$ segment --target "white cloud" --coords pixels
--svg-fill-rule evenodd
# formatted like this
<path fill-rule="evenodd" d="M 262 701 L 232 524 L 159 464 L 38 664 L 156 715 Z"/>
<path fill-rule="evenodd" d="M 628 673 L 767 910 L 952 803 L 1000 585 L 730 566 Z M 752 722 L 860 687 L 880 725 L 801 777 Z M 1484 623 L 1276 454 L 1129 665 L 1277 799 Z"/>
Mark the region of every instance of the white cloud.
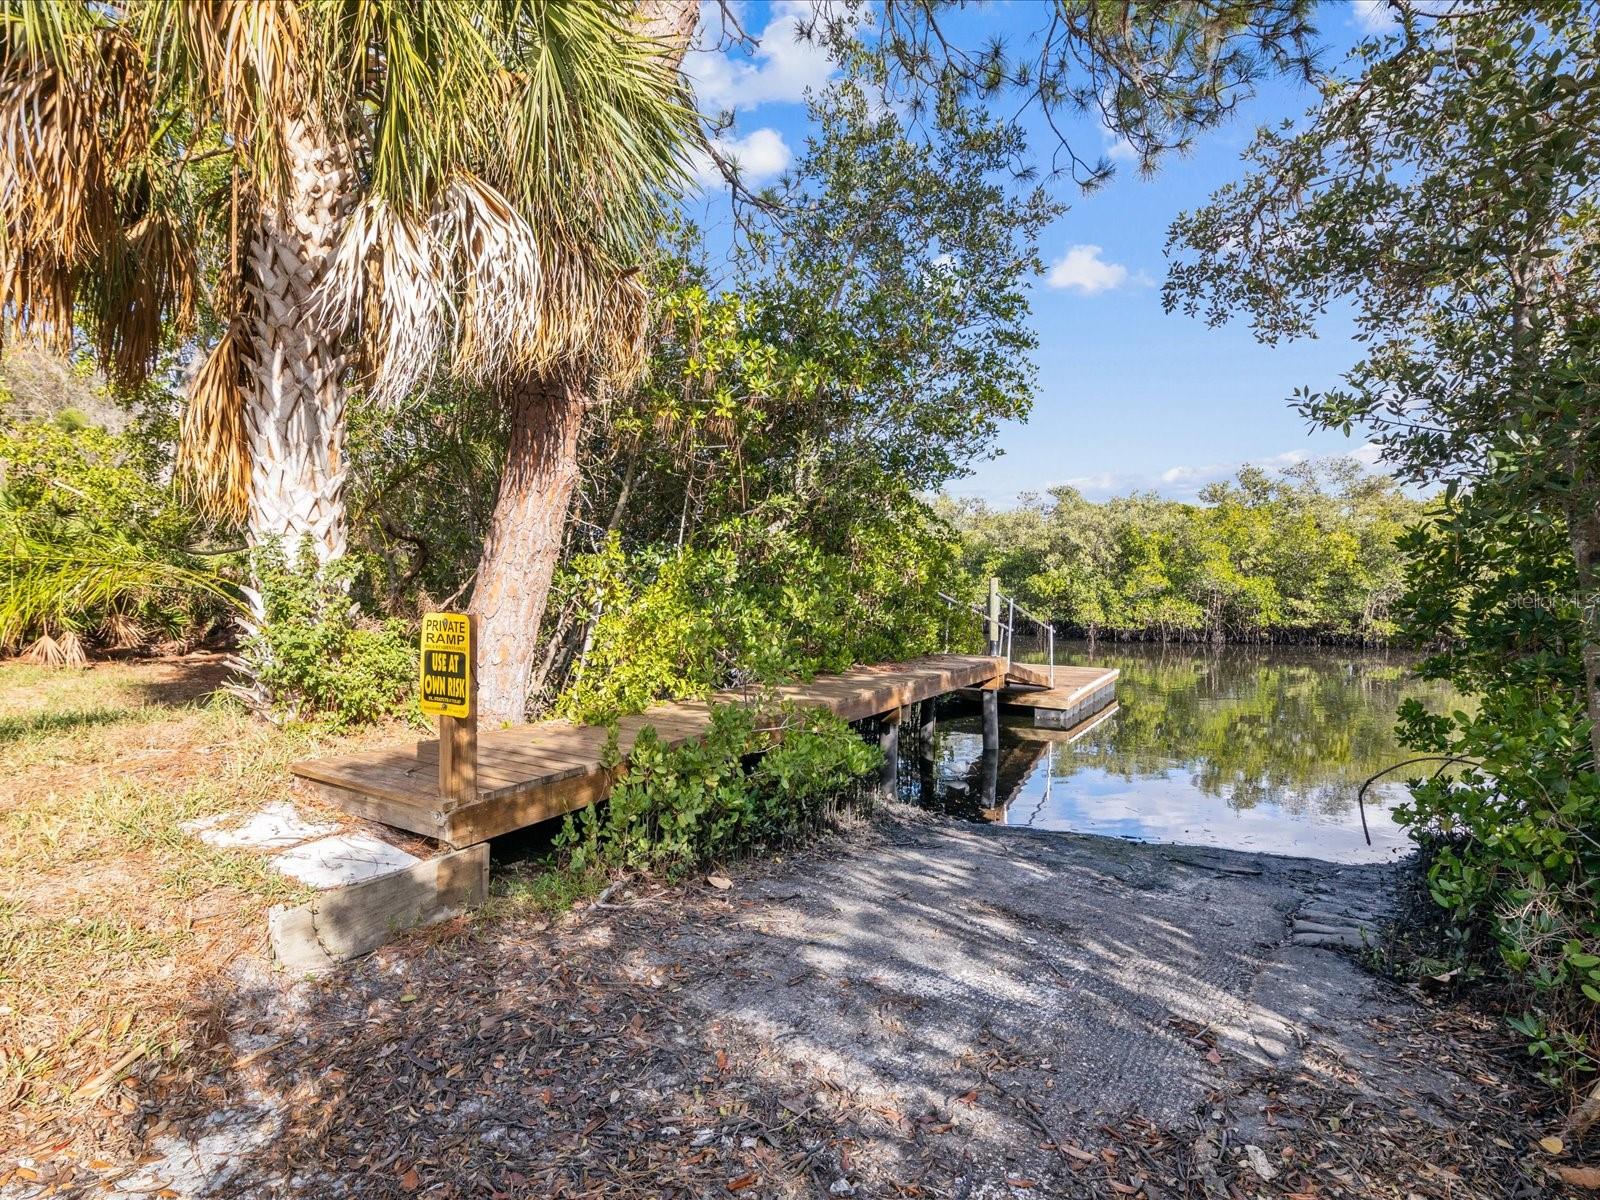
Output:
<path fill-rule="evenodd" d="M 1292 450 L 1274 456 L 1253 460 L 1252 465 L 1268 470 L 1279 470 L 1305 462 L 1310 457 L 1307 452 L 1300 450 Z"/>
<path fill-rule="evenodd" d="M 1106 156 L 1113 161 L 1130 162 L 1137 162 L 1139 158 L 1139 153 L 1126 137 L 1118 137 L 1113 139 L 1108 132 L 1105 152 Z"/>
<path fill-rule="evenodd" d="M 1188 466 L 1176 466 L 1163 471 L 1159 477 L 1160 483 L 1169 487 L 1181 486 L 1190 487 L 1228 477 L 1232 474 L 1232 468 L 1217 464 L 1202 467 Z"/>
<path fill-rule="evenodd" d="M 1375 442 L 1367 442 L 1347 456 L 1361 464 L 1369 467 L 1378 465 L 1381 460 L 1382 452 L 1382 447 Z"/>
<path fill-rule="evenodd" d="M 740 138 L 718 138 L 714 144 L 719 154 L 737 168 L 742 183 L 747 187 L 759 187 L 773 180 L 787 168 L 792 159 L 791 151 L 780 132 L 769 127 L 761 127 Z M 695 178 L 702 187 L 717 187 L 725 182 L 722 172 L 711 156 L 703 151 L 696 151 L 692 156 L 692 170 Z"/>
<path fill-rule="evenodd" d="M 1388 0 L 1354 0 L 1352 7 L 1354 20 L 1357 26 L 1370 35 L 1391 32 L 1399 27 L 1399 22 L 1394 10 Z"/>
<path fill-rule="evenodd" d="M 1064 256 L 1051 266 L 1046 278 L 1047 285 L 1053 288 L 1072 288 L 1084 295 L 1092 295 L 1119 287 L 1130 281 L 1130 272 L 1125 265 L 1105 261 L 1101 257 L 1102 247 L 1090 244 L 1078 244 L 1070 247 Z"/>
<path fill-rule="evenodd" d="M 1101 472 L 1092 475 L 1069 478 L 1063 481 L 1064 485 L 1086 493 L 1096 492 L 1107 493 L 1118 490 L 1123 484 L 1122 478 L 1110 472 Z"/>
<path fill-rule="evenodd" d="M 748 109 L 770 102 L 799 102 L 808 90 L 822 86 L 835 71 L 825 48 L 816 42 L 801 40 L 798 30 L 801 23 L 809 23 L 814 9 L 811 0 L 774 0 L 768 24 L 755 37 L 758 44 L 750 54 L 736 57 L 714 48 L 722 34 L 715 5 L 705 4 L 697 44 L 686 60 L 684 71 L 692 81 L 702 109 L 710 113 Z"/>

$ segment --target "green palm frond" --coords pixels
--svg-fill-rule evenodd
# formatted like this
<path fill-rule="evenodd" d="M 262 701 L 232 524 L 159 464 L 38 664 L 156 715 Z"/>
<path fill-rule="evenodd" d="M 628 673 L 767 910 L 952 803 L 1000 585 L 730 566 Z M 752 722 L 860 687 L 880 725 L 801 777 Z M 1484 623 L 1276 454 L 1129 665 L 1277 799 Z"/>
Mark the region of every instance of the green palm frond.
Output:
<path fill-rule="evenodd" d="M 28 532 L 8 514 L 0 513 L 0 647 L 16 650 L 41 637 L 59 638 L 97 632 L 141 609 L 171 605 L 191 611 L 196 600 L 209 601 L 212 607 L 243 609 L 239 590 L 224 577 L 214 560 L 196 558 L 181 551 L 161 552 L 136 537 L 87 526 L 56 530 L 47 539 Z"/>

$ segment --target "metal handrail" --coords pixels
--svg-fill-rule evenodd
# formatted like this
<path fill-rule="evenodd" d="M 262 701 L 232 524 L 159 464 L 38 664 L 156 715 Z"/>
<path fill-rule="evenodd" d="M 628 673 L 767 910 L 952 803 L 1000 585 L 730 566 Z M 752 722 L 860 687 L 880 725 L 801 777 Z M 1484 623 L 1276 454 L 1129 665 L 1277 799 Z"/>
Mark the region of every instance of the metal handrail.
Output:
<path fill-rule="evenodd" d="M 998 593 L 998 580 L 991 580 L 991 594 L 1006 602 L 998 607 L 993 626 L 988 630 L 990 643 L 995 646 L 1009 667 L 1013 660 L 1016 620 L 1018 612 L 1045 632 L 1047 666 L 1050 685 L 1054 685 L 1055 672 L 1054 625 L 1040 618 L 1016 602 L 1015 598 Z M 940 591 L 937 595 L 953 608 L 964 608 L 982 617 L 987 627 L 992 619 L 987 608 Z M 949 650 L 949 628 L 946 624 L 946 650 Z"/>

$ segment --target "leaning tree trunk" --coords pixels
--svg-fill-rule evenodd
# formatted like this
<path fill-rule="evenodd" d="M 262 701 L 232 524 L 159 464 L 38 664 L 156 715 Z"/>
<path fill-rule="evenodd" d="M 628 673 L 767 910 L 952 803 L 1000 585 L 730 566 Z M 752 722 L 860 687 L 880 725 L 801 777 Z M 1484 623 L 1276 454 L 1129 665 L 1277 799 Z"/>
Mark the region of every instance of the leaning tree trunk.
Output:
<path fill-rule="evenodd" d="M 569 506 L 579 477 L 578 448 L 586 395 L 581 384 L 561 374 L 522 380 L 504 391 L 511 417 L 507 460 L 480 563 L 470 607 L 479 621 L 479 719 L 492 725 L 523 720 L 548 592 L 560 556 Z"/>
<path fill-rule="evenodd" d="M 245 390 L 245 429 L 251 461 L 249 532 L 252 545 L 279 538 L 291 558 L 308 535 L 321 562 L 341 556 L 346 543 L 343 373 L 346 363 L 338 332 L 313 317 L 313 298 L 335 246 L 352 181 L 349 158 L 313 121 L 286 120 L 284 136 L 292 168 L 285 195 L 267 202 L 247 242 L 246 286 L 249 291 L 249 382 Z"/>
<path fill-rule="evenodd" d="M 522 721 L 539 646 L 540 627 L 550 586 L 561 552 L 568 510 L 579 475 L 578 448 L 583 415 L 587 406 L 586 371 L 575 367 L 569 373 L 516 381 L 501 392 L 512 417 L 507 462 L 478 570 L 470 607 L 479 619 L 479 718 L 491 724 Z M 637 0 L 636 17 L 640 27 L 662 46 L 664 58 L 675 70 L 693 37 L 699 14 L 697 0 Z"/>

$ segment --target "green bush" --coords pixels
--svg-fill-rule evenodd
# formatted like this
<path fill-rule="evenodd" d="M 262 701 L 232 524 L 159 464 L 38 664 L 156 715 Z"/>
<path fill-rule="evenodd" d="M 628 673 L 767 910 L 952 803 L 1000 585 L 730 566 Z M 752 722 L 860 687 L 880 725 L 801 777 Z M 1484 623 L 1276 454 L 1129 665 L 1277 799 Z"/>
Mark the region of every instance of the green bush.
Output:
<path fill-rule="evenodd" d="M 1600 777 L 1595 773 L 1583 689 L 1584 611 L 1575 594 L 1574 567 L 1562 528 L 1505 521 L 1480 488 L 1471 503 L 1446 501 L 1429 523 L 1405 535 L 1408 581 L 1400 608 L 1406 627 L 1440 638 L 1439 649 L 1422 664 L 1425 676 L 1448 680 L 1479 700 L 1475 711 L 1432 716 L 1413 703 L 1403 706 L 1398 734 L 1420 752 L 1460 760 L 1460 769 L 1412 784 L 1410 801 L 1396 811 L 1426 848 L 1428 890 L 1450 918 L 1456 960 L 1504 986 L 1511 1021 L 1553 1085 L 1572 1085 L 1600 1070 Z"/>
<path fill-rule="evenodd" d="M 587 808 L 569 817 L 557 844 L 569 854 L 569 868 L 581 874 L 602 867 L 680 874 L 698 864 L 770 847 L 820 828 L 861 778 L 881 764 L 881 751 L 864 743 L 846 723 L 830 714 L 813 710 L 763 710 L 755 706 L 721 705 L 713 708 L 711 725 L 703 739 L 670 750 L 647 727 L 636 740 L 624 772 L 605 805 Z M 616 762 L 614 732 L 610 760 Z"/>
<path fill-rule="evenodd" d="M 1454 777 L 1444 775 L 1412 785 L 1410 801 L 1396 809 L 1397 819 L 1411 827 L 1428 850 L 1427 883 L 1434 901 L 1447 910 L 1456 934 L 1458 962 L 1473 962 L 1492 956 L 1513 988 L 1512 1026 L 1525 1038 L 1550 1083 L 1569 1086 L 1600 1069 L 1600 917 L 1594 888 L 1600 877 L 1600 847 L 1593 838 L 1600 825 L 1600 777 L 1581 767 L 1589 752 L 1587 719 L 1570 699 L 1519 689 L 1501 689 L 1486 697 L 1478 714 L 1429 715 L 1412 701 L 1403 708 L 1400 732 L 1405 743 L 1434 753 L 1470 759 L 1473 764 Z"/>
<path fill-rule="evenodd" d="M 260 548 L 254 561 L 266 618 L 257 632 L 246 641 L 242 656 L 272 709 L 283 716 L 304 720 L 324 720 L 336 726 L 366 723 L 385 717 L 414 712 L 418 664 L 415 640 L 407 623 L 396 619 L 378 620 L 363 617 L 351 597 L 359 567 L 352 559 L 320 565 L 308 538 L 291 565 L 276 542 Z"/>
<path fill-rule="evenodd" d="M 954 543 L 924 509 L 914 504 L 891 520 L 855 526 L 847 545 L 831 549 L 788 527 L 775 512 L 724 522 L 696 544 L 663 553 L 647 551 L 625 554 L 616 540 L 574 563 L 565 587 L 598 597 L 602 608 L 590 651 L 556 707 L 560 714 L 590 723 L 641 710 L 658 699 L 704 695 L 718 688 L 754 682 L 773 683 L 847 669 L 858 663 L 892 661 L 938 651 L 948 612 L 937 589 L 955 586 Z"/>
<path fill-rule="evenodd" d="M 209 549 L 214 531 L 182 500 L 150 441 L 72 420 L 22 422 L 0 430 L 0 546 L 4 585 L 0 592 L 0 647 L 15 650 L 31 646 L 36 657 L 57 661 L 81 658 L 85 642 L 121 649 L 139 648 L 160 639 L 192 639 L 239 606 L 236 578 L 242 555 Z"/>

